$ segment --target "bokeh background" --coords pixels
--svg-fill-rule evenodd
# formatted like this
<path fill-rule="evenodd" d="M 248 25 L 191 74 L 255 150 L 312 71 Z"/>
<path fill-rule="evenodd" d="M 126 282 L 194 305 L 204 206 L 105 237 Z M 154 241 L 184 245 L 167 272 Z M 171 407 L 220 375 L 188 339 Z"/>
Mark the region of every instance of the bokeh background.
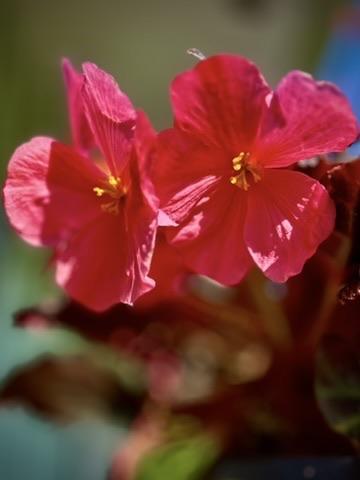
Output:
<path fill-rule="evenodd" d="M 7 162 L 16 146 L 35 135 L 44 134 L 65 140 L 69 138 L 66 105 L 60 66 L 61 57 L 67 56 L 79 67 L 82 61 L 91 60 L 114 75 L 136 106 L 147 112 L 157 129 L 165 128 L 172 121 L 168 97 L 168 86 L 173 76 L 194 64 L 194 59 L 185 53 L 188 48 L 197 47 L 206 55 L 222 52 L 233 52 L 249 57 L 258 64 L 272 86 L 290 69 L 301 69 L 342 81 L 338 62 L 347 60 L 350 69 L 359 53 L 359 38 L 353 35 L 351 41 L 329 51 L 336 29 L 354 2 L 342 0 L 150 0 L 109 0 L 101 2 L 94 0 L 2 0 L 0 10 L 0 183 L 5 179 Z M 90 421 L 63 427 L 55 427 L 21 409 L 0 410 L 0 479 L 7 480 L 24 478 L 41 480 L 64 479 L 103 479 L 114 448 L 119 448 L 119 441 L 127 429 Z M 11 325 L 11 313 L 22 307 L 54 298 L 60 294 L 51 281 L 51 275 L 46 266 L 47 252 L 28 248 L 11 230 L 1 207 L 0 217 L 0 379 L 17 365 L 46 351 L 69 351 L 78 340 L 70 338 L 56 338 L 50 346 L 37 338 L 30 339 Z M 354 88 L 360 89 L 360 75 L 356 85 L 348 82 L 349 96 Z"/>

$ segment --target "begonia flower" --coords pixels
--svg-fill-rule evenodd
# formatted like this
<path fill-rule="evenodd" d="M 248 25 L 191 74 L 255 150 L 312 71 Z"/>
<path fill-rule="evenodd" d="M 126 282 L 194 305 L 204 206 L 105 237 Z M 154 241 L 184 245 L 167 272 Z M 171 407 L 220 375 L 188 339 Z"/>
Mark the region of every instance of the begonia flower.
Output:
<path fill-rule="evenodd" d="M 179 75 L 172 84 L 171 97 L 175 120 L 174 127 L 159 133 L 159 139 L 156 188 L 162 210 L 177 226 L 166 229 L 169 241 L 179 248 L 188 266 L 197 272 L 207 275 L 222 283 L 230 285 L 239 282 L 254 263 L 273 281 L 282 282 L 301 271 L 305 261 L 314 254 L 320 243 L 328 237 L 334 226 L 335 209 L 325 188 L 317 181 L 288 167 L 301 160 L 325 153 L 342 151 L 357 137 L 358 126 L 347 100 L 334 85 L 324 82 L 316 82 L 307 74 L 295 70 L 283 78 L 276 90 L 272 91 L 255 65 L 244 58 L 232 55 L 218 55 L 199 62 L 193 69 Z"/>
<path fill-rule="evenodd" d="M 78 74 L 66 60 L 64 68 L 68 90 L 73 142 L 71 147 L 47 137 L 36 137 L 18 148 L 10 160 L 4 194 L 6 211 L 12 225 L 23 239 L 34 246 L 47 246 L 53 249 L 57 283 L 64 288 L 71 297 L 88 307 L 98 311 L 103 310 L 118 302 L 131 303 L 154 286 L 154 281 L 148 276 L 157 227 L 157 202 L 148 173 L 153 145 L 156 135 L 144 114 L 136 111 L 128 98 L 119 88 L 112 77 L 93 64 L 87 62 L 83 66 L 83 74 Z"/>

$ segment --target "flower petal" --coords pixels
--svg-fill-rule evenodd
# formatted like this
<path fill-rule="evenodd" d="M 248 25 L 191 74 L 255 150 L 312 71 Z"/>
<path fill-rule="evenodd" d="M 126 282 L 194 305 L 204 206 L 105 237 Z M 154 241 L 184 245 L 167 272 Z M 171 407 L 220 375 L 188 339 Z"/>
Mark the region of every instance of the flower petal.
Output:
<path fill-rule="evenodd" d="M 356 138 L 358 133 L 358 127 L 350 106 L 347 100 L 337 87 L 330 83 L 324 82 L 316 82 L 310 75 L 297 71 L 288 74 L 280 83 L 272 98 L 269 109 L 262 122 L 261 133 L 257 143 L 256 154 L 266 167 L 281 167 L 291 165 L 297 161 L 307 159 L 324 153 L 344 151 Z"/>
<path fill-rule="evenodd" d="M 222 185 L 207 201 L 200 204 L 194 209 L 188 220 L 183 222 L 179 228 L 167 228 L 168 238 L 180 251 L 186 264 L 197 273 L 206 275 L 223 284 L 230 285 L 240 282 L 252 265 L 252 261 L 244 243 L 243 234 L 246 209 L 246 193 L 228 185 Z"/>
<path fill-rule="evenodd" d="M 133 258 L 130 268 L 134 279 L 132 290 L 126 303 L 132 303 L 140 296 L 154 287 L 156 283 L 148 275 L 150 270 L 152 258 L 154 252 L 158 221 L 158 199 L 155 193 L 154 186 L 152 182 L 151 173 L 156 138 L 156 134 L 144 112 L 138 112 L 134 145 L 134 153 L 130 163 L 131 185 L 126 205 L 127 225 L 127 232 Z"/>
<path fill-rule="evenodd" d="M 314 254 L 320 243 L 328 237 L 334 227 L 335 211 L 334 206 L 326 190 L 320 183 L 301 173 L 290 171 L 268 169 L 261 181 L 251 187 L 248 193 L 248 207 L 245 224 L 245 242 L 253 259 L 266 276 L 277 282 L 284 282 L 291 276 L 300 273 L 306 260 Z"/>
<path fill-rule="evenodd" d="M 159 220 L 165 226 L 171 224 L 171 222 L 180 223 L 186 218 L 197 203 L 211 191 L 218 182 L 227 165 L 227 158 L 224 151 L 215 147 L 210 148 L 175 128 L 161 132 L 158 137 L 157 159 L 154 163 L 153 177 L 156 185 L 156 191 L 160 201 L 161 213 Z"/>
<path fill-rule="evenodd" d="M 265 107 L 265 97 L 271 91 L 256 66 L 245 58 L 233 55 L 216 55 L 200 62 L 191 70 L 181 74 L 174 80 L 171 90 L 172 101 L 176 125 L 181 129 L 201 138 L 206 145 L 214 145 L 224 148 L 233 155 L 237 155 L 241 151 L 249 150 L 256 135 L 260 118 Z"/>
<path fill-rule="evenodd" d="M 136 113 L 128 97 L 120 90 L 113 77 L 100 69 L 95 65 L 91 63 L 85 63 L 83 66 L 84 75 L 85 79 L 82 91 L 84 106 L 88 121 L 97 144 L 102 152 L 111 172 L 115 176 L 121 176 L 121 173 L 126 164 L 131 149 L 136 120 Z"/>
<path fill-rule="evenodd" d="M 158 212 L 159 201 L 156 194 L 152 179 L 152 172 L 156 150 L 156 146 L 157 134 L 145 113 L 141 111 L 137 111 L 136 131 L 134 141 L 134 155 L 136 166 L 136 171 L 132 173 L 136 176 L 134 187 L 139 187 L 145 199 L 154 211 Z"/>
<path fill-rule="evenodd" d="M 77 230 L 81 224 L 87 223 L 99 214 L 98 201 L 92 189 L 104 179 L 104 174 L 89 160 L 77 154 L 73 149 L 46 137 L 36 137 L 16 150 L 9 163 L 7 180 L 4 188 L 5 208 L 11 223 L 22 238 L 31 244 L 38 245 L 56 246 L 61 242 L 65 241 L 70 232 Z"/>
<path fill-rule="evenodd" d="M 104 213 L 92 223 L 88 223 L 78 234 L 70 239 L 65 249 L 57 251 L 56 262 L 56 277 L 58 284 L 65 288 L 71 297 L 88 307 L 96 311 L 102 311 L 119 302 L 131 304 L 140 296 L 154 287 L 154 281 L 148 277 L 156 232 L 156 214 L 144 203 L 140 208 L 138 195 L 132 191 L 124 202 L 130 204 L 119 209 L 119 215 L 115 216 L 109 213 Z"/>
<path fill-rule="evenodd" d="M 86 118 L 83 105 L 81 90 L 84 79 L 84 76 L 76 71 L 69 60 L 65 58 L 62 62 L 63 73 L 67 91 L 68 103 L 69 117 L 71 129 L 73 144 L 80 153 L 87 154 L 94 146 L 94 139 Z"/>

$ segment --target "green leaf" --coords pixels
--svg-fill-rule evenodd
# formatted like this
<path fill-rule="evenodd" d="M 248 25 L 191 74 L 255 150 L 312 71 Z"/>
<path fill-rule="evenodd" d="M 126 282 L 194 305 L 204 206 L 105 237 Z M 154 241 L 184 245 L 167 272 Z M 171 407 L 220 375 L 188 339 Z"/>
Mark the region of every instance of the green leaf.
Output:
<path fill-rule="evenodd" d="M 154 450 L 143 459 L 139 466 L 135 480 L 156 480 L 160 479 L 183 480 L 196 480 L 202 478 L 203 476 L 215 461 L 219 452 L 219 445 L 215 438 L 209 436 L 204 434 L 198 434 L 194 437 L 171 442 Z"/>

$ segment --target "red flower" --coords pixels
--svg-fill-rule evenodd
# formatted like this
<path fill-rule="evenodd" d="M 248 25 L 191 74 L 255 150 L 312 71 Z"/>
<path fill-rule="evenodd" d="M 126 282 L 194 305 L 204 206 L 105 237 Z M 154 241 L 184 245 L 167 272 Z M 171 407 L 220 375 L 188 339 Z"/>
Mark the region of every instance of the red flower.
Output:
<path fill-rule="evenodd" d="M 343 150 L 357 137 L 357 125 L 348 103 L 335 86 L 324 82 L 315 82 L 309 75 L 295 71 L 285 77 L 273 93 L 254 64 L 243 58 L 230 55 L 219 55 L 200 62 L 191 70 L 179 75 L 172 84 L 171 94 L 175 120 L 174 127 L 159 134 L 159 163 L 157 167 L 157 185 L 161 208 L 178 226 L 168 229 L 168 239 L 180 248 L 188 265 L 198 272 L 209 276 L 225 284 L 238 283 L 254 263 L 272 280 L 282 282 L 301 271 L 304 263 L 333 229 L 335 212 L 333 205 L 324 187 L 306 175 L 282 168 L 316 155 Z"/>
<path fill-rule="evenodd" d="M 37 137 L 17 149 L 9 162 L 8 175 L 4 191 L 6 210 L 11 223 L 23 239 L 35 246 L 48 246 L 53 248 L 57 282 L 76 300 L 95 310 L 103 310 L 118 302 L 130 303 L 153 287 L 154 283 L 148 276 L 157 226 L 157 203 L 148 174 L 149 165 L 155 133 L 144 114 L 136 112 L 127 96 L 121 92 L 113 78 L 92 64 L 83 64 L 83 76 L 74 71 L 69 62 L 64 61 L 64 70 L 68 88 L 70 114 L 74 146 L 70 147 L 46 137 Z M 95 145 L 100 151 L 97 162 L 90 153 Z"/>

